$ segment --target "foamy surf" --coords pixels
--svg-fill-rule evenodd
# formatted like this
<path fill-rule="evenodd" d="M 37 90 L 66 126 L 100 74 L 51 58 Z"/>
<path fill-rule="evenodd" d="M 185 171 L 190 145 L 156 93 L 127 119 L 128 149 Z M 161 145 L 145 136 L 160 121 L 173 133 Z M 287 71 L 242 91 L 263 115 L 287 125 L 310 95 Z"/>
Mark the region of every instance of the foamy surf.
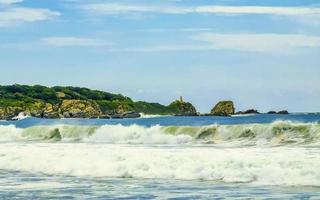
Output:
<path fill-rule="evenodd" d="M 31 116 L 26 115 L 22 112 L 21 112 L 16 116 L 11 119 L 14 120 L 23 120 L 28 118 Z"/>
<path fill-rule="evenodd" d="M 266 124 L 238 124 L 228 125 L 214 124 L 202 126 L 167 126 L 155 125 L 151 126 L 134 124 L 72 125 L 60 124 L 28 126 L 28 120 L 15 123 L 18 125 L 0 125 L 0 172 L 36 174 L 44 174 L 49 177 L 54 176 L 83 178 L 91 177 L 95 180 L 116 178 L 125 180 L 129 179 L 144 180 L 148 179 L 177 181 L 178 180 L 189 180 L 193 183 L 200 181 L 213 181 L 219 184 L 248 184 L 254 187 L 275 186 L 320 187 L 320 123 L 306 123 L 287 121 L 277 121 Z M 21 128 L 21 123 L 26 124 L 26 128 Z M 52 121 L 57 124 L 66 121 Z"/>
<path fill-rule="evenodd" d="M 216 181 L 228 183 L 245 183 L 255 185 L 274 185 L 297 186 L 320 186 L 320 149 L 298 148 L 233 148 L 227 149 L 223 148 L 197 147 L 189 148 L 163 147 L 159 148 L 127 146 L 120 145 L 79 143 L 75 144 L 65 143 L 56 144 L 50 143 L 40 143 L 38 144 L 2 144 L 0 147 L 0 170 L 20 171 L 34 173 L 42 173 L 50 175 L 62 175 L 84 177 L 126 178 L 149 179 L 199 180 Z"/>
<path fill-rule="evenodd" d="M 153 118 L 164 117 L 168 117 L 171 115 L 155 115 L 142 113 L 138 113 L 140 114 L 140 118 Z"/>
<path fill-rule="evenodd" d="M 207 126 L 161 126 L 157 125 L 149 127 L 132 124 L 134 125 L 125 126 L 120 124 L 116 125 L 89 126 L 71 125 L 60 125 L 36 126 L 25 128 L 18 128 L 14 125 L 0 126 L 0 141 L 4 142 L 27 141 L 68 142 L 68 141 L 79 142 L 119 144 L 217 144 L 223 144 L 231 146 L 286 146 L 318 144 L 320 141 L 320 125 L 317 123 L 296 123 L 288 121 L 278 121 L 270 124 L 252 124 L 230 125 L 219 125 L 215 124 Z"/>

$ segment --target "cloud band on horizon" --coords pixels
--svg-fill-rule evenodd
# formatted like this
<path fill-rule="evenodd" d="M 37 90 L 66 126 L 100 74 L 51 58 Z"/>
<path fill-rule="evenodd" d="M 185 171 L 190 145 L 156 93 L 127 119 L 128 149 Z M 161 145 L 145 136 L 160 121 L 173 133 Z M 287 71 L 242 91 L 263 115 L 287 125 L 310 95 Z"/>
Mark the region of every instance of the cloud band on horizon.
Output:
<path fill-rule="evenodd" d="M 128 4 L 106 3 L 97 3 L 95 4 L 86 4 L 81 6 L 82 9 L 91 13 L 96 14 L 101 14 L 110 15 L 130 13 L 152 13 L 175 14 L 186 14 L 195 13 L 202 14 L 200 13 L 213 14 L 261 14 L 284 15 L 311 15 L 320 14 L 320 7 L 286 7 L 264 6 L 223 6 L 209 5 L 189 7 L 175 6 L 153 6 Z"/>

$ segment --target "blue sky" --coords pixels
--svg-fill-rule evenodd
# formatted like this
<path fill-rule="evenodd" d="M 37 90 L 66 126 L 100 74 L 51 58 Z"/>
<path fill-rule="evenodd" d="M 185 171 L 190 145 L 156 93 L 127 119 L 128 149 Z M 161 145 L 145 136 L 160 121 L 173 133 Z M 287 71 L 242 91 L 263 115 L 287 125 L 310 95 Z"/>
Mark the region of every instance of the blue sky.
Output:
<path fill-rule="evenodd" d="M 287 109 L 293 112 L 307 112 L 320 111 L 320 4 L 318 0 L 194 0 L 27 0 L 0 0 L 0 65 L 1 73 L 0 84 L 30 84 L 83 86 L 127 95 L 136 100 L 143 100 L 167 104 L 181 95 L 187 100 L 192 102 L 201 112 L 207 112 L 219 100 L 230 99 L 235 101 L 237 110 L 255 108 L 261 111 Z"/>

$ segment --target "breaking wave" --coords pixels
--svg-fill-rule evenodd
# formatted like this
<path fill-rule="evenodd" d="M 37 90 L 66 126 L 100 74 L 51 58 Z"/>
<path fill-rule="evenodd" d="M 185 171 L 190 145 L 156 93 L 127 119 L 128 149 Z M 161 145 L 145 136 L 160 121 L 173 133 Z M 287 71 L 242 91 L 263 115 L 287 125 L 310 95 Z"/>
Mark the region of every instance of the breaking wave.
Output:
<path fill-rule="evenodd" d="M 14 145 L 8 143 L 0 145 L 0 170 L 18 171 L 44 174 L 83 177 L 127 178 L 146 179 L 170 179 L 215 181 L 229 183 L 243 183 L 257 185 L 313 186 L 320 187 L 320 148 L 290 148 L 286 147 L 270 148 L 258 148 L 254 147 L 240 148 L 182 147 L 164 147 L 151 148 L 147 146 L 138 147 L 131 145 L 99 144 L 83 143 L 18 143 Z"/>
<path fill-rule="evenodd" d="M 278 121 L 268 124 L 222 125 L 198 126 L 154 126 L 148 127 L 136 125 L 125 126 L 121 125 L 85 126 L 65 125 L 35 126 L 27 128 L 18 128 L 14 125 L 0 126 L 0 170 L 17 171 L 55 175 L 116 178 L 163 179 L 201 180 L 231 183 L 243 183 L 257 185 L 275 185 L 320 187 L 320 123 L 296 123 L 288 121 Z"/>
<path fill-rule="evenodd" d="M 316 123 L 296 123 L 288 121 L 278 121 L 270 124 L 253 124 L 231 125 L 224 125 L 196 126 L 155 126 L 147 127 L 136 125 L 125 126 L 121 125 L 86 126 L 64 125 L 36 126 L 25 128 L 18 128 L 13 125 L 5 126 L 0 126 L 0 141 L 42 141 L 57 142 L 61 141 L 66 142 L 70 141 L 75 142 L 90 142 L 116 144 L 229 144 L 250 146 L 251 145 L 290 145 L 320 143 L 320 124 Z"/>
<path fill-rule="evenodd" d="M 167 117 L 171 115 L 156 115 L 150 114 L 138 113 L 140 114 L 140 118 L 154 118 L 163 117 Z"/>

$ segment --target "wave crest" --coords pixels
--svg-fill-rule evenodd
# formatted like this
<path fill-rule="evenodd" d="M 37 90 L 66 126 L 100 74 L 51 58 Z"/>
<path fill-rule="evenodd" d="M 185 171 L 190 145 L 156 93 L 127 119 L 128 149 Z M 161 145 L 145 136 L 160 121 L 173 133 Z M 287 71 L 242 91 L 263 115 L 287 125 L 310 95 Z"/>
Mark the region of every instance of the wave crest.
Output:
<path fill-rule="evenodd" d="M 69 176 L 130 178 L 145 179 L 168 179 L 218 181 L 229 183 L 247 183 L 261 185 L 320 186 L 320 165 L 319 161 L 320 157 L 320 152 L 318 148 L 289 148 L 285 147 L 273 148 L 223 148 L 201 147 L 154 147 L 145 146 L 137 148 L 136 146 L 128 145 L 101 144 L 79 143 L 49 143 L 45 144 L 21 143 L 14 145 L 9 143 L 0 145 L 0 169 L 4 170 L 19 171 L 37 173 L 43 173 L 53 175 L 65 175 Z"/>
<path fill-rule="evenodd" d="M 320 125 L 317 123 L 296 123 L 288 121 L 278 121 L 270 124 L 252 124 L 230 125 L 218 125 L 216 124 L 208 126 L 160 126 L 158 125 L 147 127 L 136 125 L 124 126 L 120 124 L 116 125 L 90 126 L 61 125 L 39 126 L 35 126 L 27 128 L 18 128 L 12 125 L 6 126 L 0 126 L 0 141 L 29 141 L 27 140 L 66 141 L 99 142 L 114 144 L 120 143 L 123 144 L 213 144 L 211 143 L 220 144 L 231 143 L 241 145 L 261 145 L 265 144 L 276 145 L 307 144 L 320 142 Z"/>

